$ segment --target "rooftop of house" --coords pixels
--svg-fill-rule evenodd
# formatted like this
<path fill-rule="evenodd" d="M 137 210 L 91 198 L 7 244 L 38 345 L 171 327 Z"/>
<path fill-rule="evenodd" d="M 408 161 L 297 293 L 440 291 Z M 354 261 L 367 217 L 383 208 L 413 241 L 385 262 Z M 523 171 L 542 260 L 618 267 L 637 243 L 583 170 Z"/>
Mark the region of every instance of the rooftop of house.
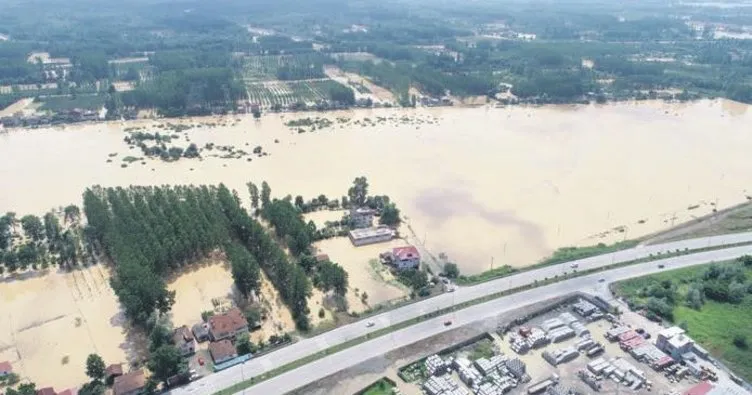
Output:
<path fill-rule="evenodd" d="M 247 320 L 238 308 L 233 308 L 222 314 L 215 315 L 209 318 L 209 325 L 212 331 L 222 333 L 235 332 L 244 328 L 247 327 Z"/>
<path fill-rule="evenodd" d="M 203 337 L 208 336 L 209 330 L 209 328 L 207 324 L 203 323 L 197 323 L 199 324 L 195 324 L 192 328 L 193 333 L 197 336 L 199 337 Z"/>
<path fill-rule="evenodd" d="M 132 392 L 144 387 L 146 384 L 146 379 L 145 374 L 141 369 L 119 376 L 114 379 L 113 390 L 114 395 L 118 395 L 127 393 Z"/>
<path fill-rule="evenodd" d="M 225 339 L 217 342 L 213 342 L 209 344 L 209 350 L 213 360 L 223 360 L 229 357 L 234 356 L 237 352 L 235 346 L 229 340 Z"/>
<path fill-rule="evenodd" d="M 393 255 L 399 260 L 420 259 L 420 254 L 415 246 L 407 246 L 403 247 L 397 247 L 392 250 Z"/>
<path fill-rule="evenodd" d="M 7 361 L 4 361 L 0 362 L 0 372 L 12 372 L 12 365 Z"/>
<path fill-rule="evenodd" d="M 78 393 L 77 389 L 73 388 L 75 389 L 67 389 L 57 394 L 58 395 L 77 395 Z"/>
<path fill-rule="evenodd" d="M 384 236 L 389 235 L 394 236 L 394 231 L 387 227 L 371 227 L 373 228 L 355 229 L 350 231 L 350 236 L 355 239 L 361 239 L 371 237 Z"/>
<path fill-rule="evenodd" d="M 329 261 L 330 259 L 328 255 L 323 253 L 315 256 L 315 258 L 318 262 Z"/>
<path fill-rule="evenodd" d="M 660 331 L 658 335 L 663 337 L 667 339 L 669 339 L 675 336 L 684 334 L 685 332 L 683 329 L 677 326 L 673 326 L 675 327 L 670 327 Z"/>
<path fill-rule="evenodd" d="M 707 381 L 703 381 L 685 391 L 683 395 L 705 395 L 713 388 L 712 384 Z"/>
<path fill-rule="evenodd" d="M 122 364 L 110 364 L 105 370 L 106 376 L 118 376 L 123 374 L 123 369 Z"/>
<path fill-rule="evenodd" d="M 693 343 L 692 339 L 682 334 L 669 338 L 668 342 L 672 347 L 676 348 L 680 348 L 693 344 Z"/>
<path fill-rule="evenodd" d="M 351 210 L 351 215 L 371 215 L 375 214 L 375 210 L 365 207 L 360 207 Z"/>
<path fill-rule="evenodd" d="M 37 395 L 57 395 L 57 394 L 53 388 L 54 387 L 46 387 L 38 390 L 36 392 Z"/>
<path fill-rule="evenodd" d="M 176 328 L 173 334 L 173 340 L 176 345 L 180 345 L 180 344 L 192 342 L 194 340 L 193 335 L 190 329 L 184 324 L 182 327 Z"/>

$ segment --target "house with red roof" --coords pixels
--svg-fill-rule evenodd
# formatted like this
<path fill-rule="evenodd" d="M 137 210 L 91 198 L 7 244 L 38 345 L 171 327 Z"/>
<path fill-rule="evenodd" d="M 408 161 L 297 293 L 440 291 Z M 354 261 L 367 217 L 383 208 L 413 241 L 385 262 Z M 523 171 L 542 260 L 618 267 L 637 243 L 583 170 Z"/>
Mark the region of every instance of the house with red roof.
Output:
<path fill-rule="evenodd" d="M 420 262 L 420 255 L 416 247 L 412 246 L 406 246 L 404 247 L 397 247 L 392 250 L 392 263 L 398 270 L 415 269 L 419 268 Z"/>
<path fill-rule="evenodd" d="M 703 381 L 684 392 L 684 395 L 705 395 L 713 389 L 712 384 L 707 381 Z"/>
<path fill-rule="evenodd" d="M 4 377 L 13 373 L 12 365 L 7 361 L 2 361 L 4 362 L 0 362 L 0 377 Z"/>
<path fill-rule="evenodd" d="M 224 313 L 213 316 L 209 318 L 209 332 L 213 341 L 217 341 L 228 338 L 233 338 L 243 333 L 248 333 L 249 329 L 247 321 L 244 315 L 238 308 L 234 307 Z"/>

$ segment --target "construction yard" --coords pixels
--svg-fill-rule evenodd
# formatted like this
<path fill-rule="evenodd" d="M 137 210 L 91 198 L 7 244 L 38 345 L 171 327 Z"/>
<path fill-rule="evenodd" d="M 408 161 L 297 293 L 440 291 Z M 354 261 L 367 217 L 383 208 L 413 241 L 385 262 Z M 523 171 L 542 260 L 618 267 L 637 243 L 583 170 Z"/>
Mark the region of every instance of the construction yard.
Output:
<path fill-rule="evenodd" d="M 697 361 L 695 371 L 688 365 L 677 362 L 661 349 L 677 329 L 652 326 L 643 318 L 630 313 L 625 320 L 607 313 L 596 300 L 568 297 L 521 309 L 516 312 L 449 331 L 364 363 L 297 390 L 297 394 L 319 394 L 378 390 L 374 385 L 382 377 L 396 384 L 390 393 L 409 395 L 416 394 L 440 395 L 561 394 L 619 393 L 630 394 L 680 394 L 698 385 L 741 391 L 723 372 L 714 368 L 712 359 Z"/>

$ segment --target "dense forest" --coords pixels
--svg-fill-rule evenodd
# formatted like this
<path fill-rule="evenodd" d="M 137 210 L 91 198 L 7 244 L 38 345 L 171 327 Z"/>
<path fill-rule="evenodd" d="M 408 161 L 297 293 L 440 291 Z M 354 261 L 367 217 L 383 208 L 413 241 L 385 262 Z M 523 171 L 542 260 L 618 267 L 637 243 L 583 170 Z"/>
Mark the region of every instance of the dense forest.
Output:
<path fill-rule="evenodd" d="M 155 311 L 168 312 L 174 302 L 174 295 L 167 291 L 164 276 L 172 270 L 195 262 L 217 248 L 224 248 L 232 266 L 232 273 L 239 291 L 244 295 L 259 288 L 259 270 L 263 269 L 290 308 L 299 328 L 308 329 L 307 297 L 310 293 L 310 283 L 302 267 L 288 260 L 284 252 L 264 230 L 262 226 L 241 207 L 238 197 L 224 186 L 214 187 L 202 186 L 109 188 L 93 187 L 84 192 L 84 209 L 89 222 L 89 230 L 97 244 L 115 265 L 117 271 L 111 283 L 128 316 L 143 325 Z"/>

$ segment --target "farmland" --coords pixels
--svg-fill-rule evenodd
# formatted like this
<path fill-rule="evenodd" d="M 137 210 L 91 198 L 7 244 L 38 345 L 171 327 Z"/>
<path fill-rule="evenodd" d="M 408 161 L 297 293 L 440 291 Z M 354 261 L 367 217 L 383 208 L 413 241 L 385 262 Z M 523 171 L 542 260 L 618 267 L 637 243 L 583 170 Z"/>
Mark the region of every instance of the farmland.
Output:
<path fill-rule="evenodd" d="M 319 54 L 299 54 L 297 55 L 272 55 L 248 56 L 244 59 L 242 71 L 242 79 L 246 87 L 249 101 L 259 105 L 263 108 L 300 108 L 304 104 L 308 106 L 331 99 L 330 93 L 333 88 L 343 88 L 342 84 L 328 78 L 324 71 L 324 64 L 333 62 L 332 58 Z"/>
<path fill-rule="evenodd" d="M 285 107 L 292 106 L 298 103 L 303 103 L 310 105 L 322 100 L 328 100 L 331 87 L 340 85 L 338 82 L 327 79 L 316 79 L 318 80 L 296 81 L 277 81 L 263 82 L 247 84 L 248 93 L 250 102 L 259 104 L 266 109 L 277 105 Z"/>

